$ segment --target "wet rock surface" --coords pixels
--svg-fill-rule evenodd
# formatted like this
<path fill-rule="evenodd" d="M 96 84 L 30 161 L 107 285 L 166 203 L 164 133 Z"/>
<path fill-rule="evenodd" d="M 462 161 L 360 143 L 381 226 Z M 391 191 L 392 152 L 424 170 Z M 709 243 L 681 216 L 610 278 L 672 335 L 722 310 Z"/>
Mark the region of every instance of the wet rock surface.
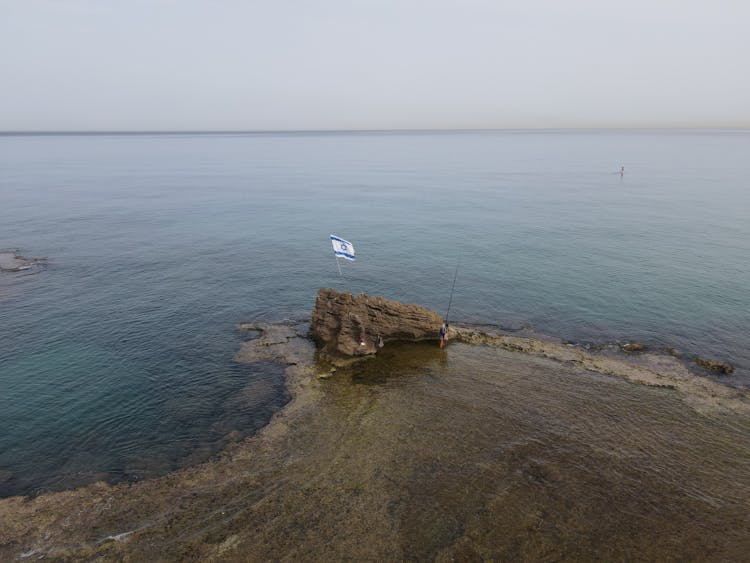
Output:
<path fill-rule="evenodd" d="M 378 350 L 379 337 L 384 345 L 394 341 L 419 341 L 433 339 L 437 341 L 442 319 L 437 313 L 417 305 L 405 304 L 378 296 L 373 297 L 363 294 L 358 296 L 324 288 L 319 290 L 311 320 L 311 336 L 320 348 L 323 355 L 334 361 L 338 359 L 374 355 Z"/>
<path fill-rule="evenodd" d="M 628 358 L 614 356 L 605 352 L 591 352 L 575 346 L 534 338 L 520 337 L 455 324 L 452 328 L 454 340 L 471 344 L 497 347 L 552 359 L 561 362 L 577 364 L 586 370 L 619 377 L 637 384 L 676 390 L 684 394 L 685 402 L 699 412 L 737 412 L 750 413 L 750 391 L 730 387 L 692 373 L 678 358 L 665 354 L 647 353 L 632 355 L 628 354 Z"/>
<path fill-rule="evenodd" d="M 700 357 L 695 357 L 695 363 L 699 366 L 707 370 L 723 374 L 732 374 L 734 371 L 734 367 L 730 363 L 718 360 Z"/>
<path fill-rule="evenodd" d="M 629 342 L 621 346 L 622 350 L 626 352 L 637 352 L 646 350 L 647 346 L 643 344 L 635 342 Z"/>
<path fill-rule="evenodd" d="M 30 270 L 36 265 L 46 263 L 46 258 L 28 258 L 21 255 L 15 250 L 9 249 L 0 249 L 0 271 L 11 272 Z"/>
<path fill-rule="evenodd" d="M 235 361 L 247 363 L 259 361 L 270 361 L 285 365 L 296 365 L 304 362 L 310 357 L 312 346 L 310 341 L 302 335 L 303 330 L 290 324 L 252 323 L 244 323 L 240 325 L 240 330 L 258 332 L 260 336 L 244 343 L 239 351 L 235 356 Z"/>

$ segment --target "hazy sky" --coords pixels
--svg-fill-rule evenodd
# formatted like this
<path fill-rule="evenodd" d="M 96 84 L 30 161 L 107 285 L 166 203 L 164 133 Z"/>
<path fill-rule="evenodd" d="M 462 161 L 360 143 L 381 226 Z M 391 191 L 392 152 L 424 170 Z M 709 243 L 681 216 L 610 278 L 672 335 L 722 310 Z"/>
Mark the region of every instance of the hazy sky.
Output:
<path fill-rule="evenodd" d="M 604 126 L 695 126 L 750 127 L 750 1 L 744 0 L 493 0 L 202 0 L 0 0 L 0 130 L 206 130 L 577 127 Z"/>

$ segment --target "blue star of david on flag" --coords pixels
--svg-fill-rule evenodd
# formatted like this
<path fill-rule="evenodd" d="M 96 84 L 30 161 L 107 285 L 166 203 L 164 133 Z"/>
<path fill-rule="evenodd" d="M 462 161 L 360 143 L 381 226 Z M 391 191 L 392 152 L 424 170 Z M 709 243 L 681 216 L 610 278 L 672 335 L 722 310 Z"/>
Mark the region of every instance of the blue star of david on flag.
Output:
<path fill-rule="evenodd" d="M 331 240 L 334 252 L 337 257 L 341 257 L 350 260 L 356 260 L 354 247 L 353 247 L 352 243 L 334 235 L 330 235 Z"/>

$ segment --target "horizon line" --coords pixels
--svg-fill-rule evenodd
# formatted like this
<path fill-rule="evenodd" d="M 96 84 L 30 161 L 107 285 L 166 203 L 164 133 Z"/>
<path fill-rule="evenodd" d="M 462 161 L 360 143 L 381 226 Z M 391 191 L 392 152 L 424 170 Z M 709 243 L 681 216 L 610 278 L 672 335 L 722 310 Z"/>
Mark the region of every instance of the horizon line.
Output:
<path fill-rule="evenodd" d="M 256 134 L 311 134 L 378 133 L 441 133 L 464 132 L 533 132 L 556 131 L 678 131 L 745 131 L 750 130 L 750 126 L 717 126 L 642 126 L 620 127 L 615 126 L 585 127 L 527 127 L 489 128 L 403 128 L 381 129 L 238 129 L 197 129 L 175 130 L 164 129 L 122 130 L 14 130 L 0 131 L 0 136 L 67 135 L 187 135 Z"/>

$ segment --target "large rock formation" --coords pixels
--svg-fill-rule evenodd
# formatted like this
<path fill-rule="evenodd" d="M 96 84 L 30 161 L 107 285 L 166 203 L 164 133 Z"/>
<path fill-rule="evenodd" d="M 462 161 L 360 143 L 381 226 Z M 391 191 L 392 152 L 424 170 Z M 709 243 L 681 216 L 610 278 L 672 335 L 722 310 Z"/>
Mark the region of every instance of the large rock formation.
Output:
<path fill-rule="evenodd" d="M 322 288 L 318 293 L 311 321 L 311 335 L 323 352 L 331 358 L 350 357 L 375 354 L 378 349 L 378 338 L 382 338 L 384 343 L 399 340 L 415 341 L 433 339 L 437 341 L 442 319 L 437 313 L 416 305 L 399 303 L 379 296 L 373 297 L 363 294 L 355 296 L 348 292 L 342 293 L 335 290 Z"/>

